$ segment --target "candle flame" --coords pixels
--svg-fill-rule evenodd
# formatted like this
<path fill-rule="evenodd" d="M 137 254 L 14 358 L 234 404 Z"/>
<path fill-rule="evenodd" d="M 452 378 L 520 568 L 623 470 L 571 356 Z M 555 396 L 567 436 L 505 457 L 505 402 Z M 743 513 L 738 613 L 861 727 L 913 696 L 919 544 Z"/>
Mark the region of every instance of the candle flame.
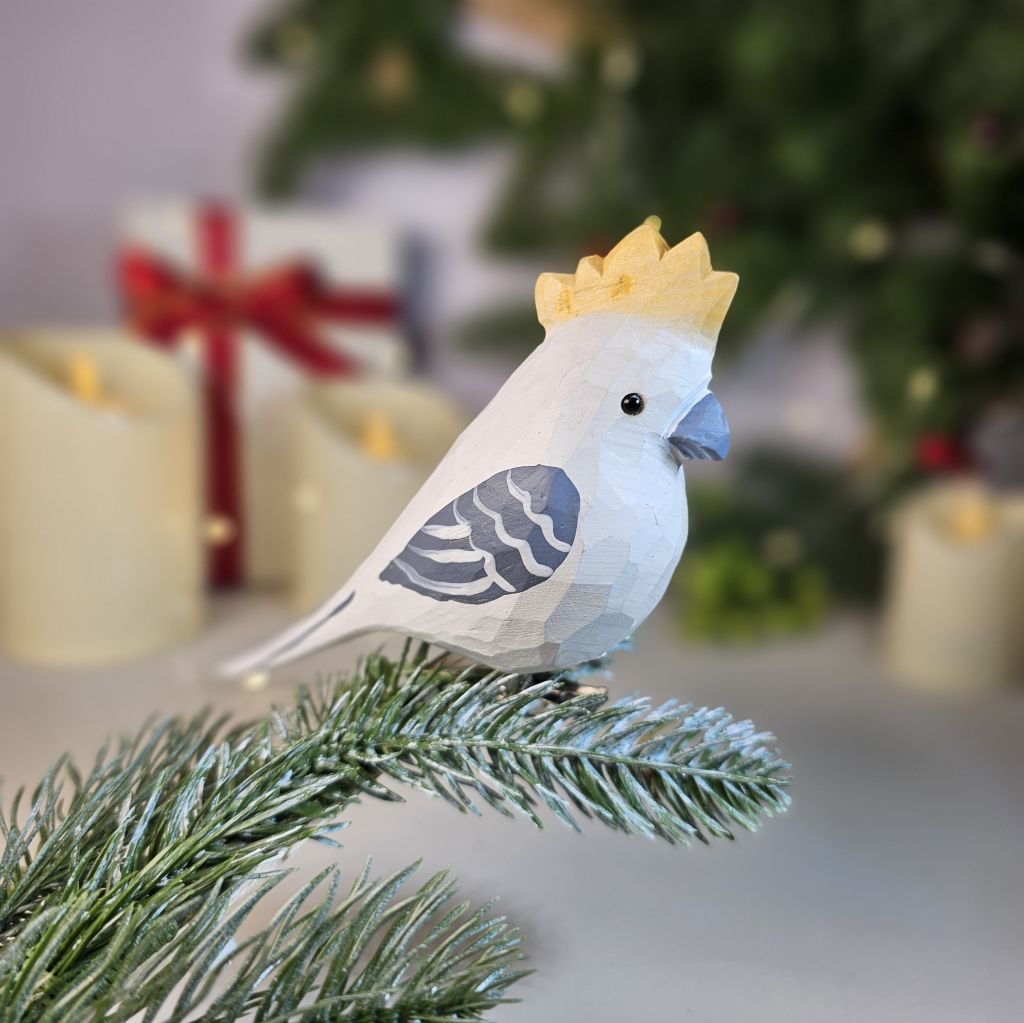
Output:
<path fill-rule="evenodd" d="M 76 398 L 85 403 L 92 405 L 104 405 L 102 384 L 99 367 L 95 359 L 87 353 L 81 352 L 75 352 L 71 357 L 68 367 L 68 380 L 70 389 Z"/>
<path fill-rule="evenodd" d="M 221 515 L 211 515 L 204 524 L 204 532 L 206 541 L 211 547 L 223 546 L 233 541 L 237 535 L 237 526 L 229 517 Z"/>
<path fill-rule="evenodd" d="M 391 420 L 385 413 L 377 410 L 369 414 L 363 424 L 361 440 L 363 449 L 370 459 L 377 462 L 393 462 L 401 456 L 401 448 Z"/>
<path fill-rule="evenodd" d="M 992 502 L 979 493 L 966 493 L 959 499 L 948 520 L 948 530 L 952 537 L 960 543 L 969 544 L 979 542 L 991 535 L 995 527 L 996 514 Z"/>

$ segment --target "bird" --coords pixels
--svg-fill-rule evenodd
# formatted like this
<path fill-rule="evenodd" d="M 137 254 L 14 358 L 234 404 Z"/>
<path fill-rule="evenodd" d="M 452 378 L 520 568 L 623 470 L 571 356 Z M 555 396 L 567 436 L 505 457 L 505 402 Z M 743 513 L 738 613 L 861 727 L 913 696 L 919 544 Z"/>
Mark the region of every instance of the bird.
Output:
<path fill-rule="evenodd" d="M 712 270 L 706 239 L 698 232 L 669 248 L 657 218 L 649 218 L 602 256 L 586 256 L 571 274 L 542 273 L 534 297 L 545 336 L 458 439 L 358 569 L 322 606 L 275 638 L 224 666 L 228 676 L 266 671 L 367 632 L 395 631 L 503 672 L 529 674 L 561 671 L 598 659 L 630 637 L 662 599 L 683 551 L 689 527 L 683 466 L 690 460 L 721 460 L 727 454 L 731 436 L 725 412 L 710 387 L 712 359 L 721 326 L 738 284 L 737 274 Z"/>

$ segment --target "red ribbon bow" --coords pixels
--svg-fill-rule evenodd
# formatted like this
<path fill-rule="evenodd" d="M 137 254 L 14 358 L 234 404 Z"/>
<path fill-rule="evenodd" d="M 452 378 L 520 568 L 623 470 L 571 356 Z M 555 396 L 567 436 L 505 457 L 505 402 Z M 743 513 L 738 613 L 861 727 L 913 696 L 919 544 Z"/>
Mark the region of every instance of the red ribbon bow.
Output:
<path fill-rule="evenodd" d="M 197 221 L 199 274 L 192 278 L 155 254 L 133 246 L 122 251 L 117 261 L 117 280 L 128 321 L 145 338 L 166 348 L 178 344 L 190 329 L 198 328 L 204 340 L 206 424 L 208 435 L 206 477 L 209 515 L 229 523 L 230 537 L 210 551 L 210 580 L 221 586 L 241 581 L 243 528 L 238 427 L 234 398 L 238 371 L 237 328 L 248 328 L 311 376 L 350 375 L 359 369 L 353 359 L 319 339 L 314 328 L 324 321 L 369 324 L 393 323 L 399 311 L 392 295 L 327 288 L 313 269 L 305 263 L 288 264 L 254 276 L 242 277 L 237 272 L 237 226 L 233 213 L 225 207 L 214 204 L 200 209 Z"/>

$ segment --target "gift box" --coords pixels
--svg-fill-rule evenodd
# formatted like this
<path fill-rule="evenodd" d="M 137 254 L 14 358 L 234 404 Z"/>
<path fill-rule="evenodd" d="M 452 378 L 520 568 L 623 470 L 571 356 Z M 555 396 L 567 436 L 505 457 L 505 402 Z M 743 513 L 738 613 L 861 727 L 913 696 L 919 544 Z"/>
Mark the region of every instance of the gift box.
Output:
<path fill-rule="evenodd" d="M 289 575 L 288 519 L 291 478 L 288 417 L 293 396 L 311 379 L 346 378 L 360 373 L 394 375 L 408 368 L 411 353 L 403 335 L 400 305 L 401 248 L 397 234 L 379 224 L 307 210 L 265 210 L 176 201 L 134 204 L 123 213 L 117 275 L 127 323 L 141 340 L 175 349 L 199 381 L 204 395 L 207 523 L 210 546 L 209 576 L 215 585 L 282 583 Z"/>

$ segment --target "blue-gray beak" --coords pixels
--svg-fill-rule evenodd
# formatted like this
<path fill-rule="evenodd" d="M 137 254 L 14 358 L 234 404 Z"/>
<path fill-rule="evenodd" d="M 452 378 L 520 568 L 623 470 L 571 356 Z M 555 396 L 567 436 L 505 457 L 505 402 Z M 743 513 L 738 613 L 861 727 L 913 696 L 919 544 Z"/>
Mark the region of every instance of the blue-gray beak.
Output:
<path fill-rule="evenodd" d="M 716 396 L 709 392 L 686 414 L 667 439 L 678 462 L 688 459 L 711 460 L 722 460 L 728 452 L 730 441 L 729 425 L 721 405 Z"/>

